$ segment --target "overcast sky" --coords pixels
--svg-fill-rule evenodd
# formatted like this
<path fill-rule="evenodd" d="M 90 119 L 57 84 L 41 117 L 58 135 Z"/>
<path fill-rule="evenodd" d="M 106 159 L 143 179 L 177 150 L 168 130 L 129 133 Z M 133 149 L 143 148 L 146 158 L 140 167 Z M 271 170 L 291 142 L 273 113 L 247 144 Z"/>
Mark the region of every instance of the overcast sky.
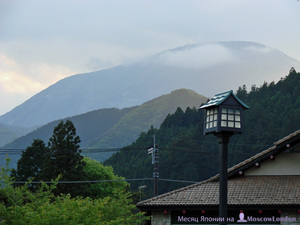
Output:
<path fill-rule="evenodd" d="M 218 41 L 249 41 L 258 42 L 277 49 L 300 61 L 300 2 L 296 0 L 191 0 L 70 0 L 0 0 L 0 115 L 4 114 L 45 88 L 66 76 L 93 71 L 135 61 L 158 52 L 188 44 Z"/>

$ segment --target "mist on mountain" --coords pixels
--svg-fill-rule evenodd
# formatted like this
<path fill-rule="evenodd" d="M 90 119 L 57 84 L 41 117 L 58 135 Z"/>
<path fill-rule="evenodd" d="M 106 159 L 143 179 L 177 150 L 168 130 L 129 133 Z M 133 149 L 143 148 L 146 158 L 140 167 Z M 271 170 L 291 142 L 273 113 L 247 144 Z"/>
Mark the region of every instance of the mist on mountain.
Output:
<path fill-rule="evenodd" d="M 232 42 L 218 42 L 203 44 L 193 44 L 162 52 L 136 63 L 122 65 L 107 69 L 83 74 L 74 75 L 61 80 L 42 91 L 7 113 L 0 117 L 0 123 L 17 126 L 27 127 L 40 126 L 49 122 L 103 108 L 122 108 L 135 106 L 176 89 L 185 88 L 191 89 L 208 97 L 220 92 L 230 90 L 236 90 L 241 83 L 249 86 L 271 80 L 278 81 L 282 76 L 287 74 L 291 67 L 300 68 L 300 62 L 273 48 L 258 43 L 230 41 Z"/>

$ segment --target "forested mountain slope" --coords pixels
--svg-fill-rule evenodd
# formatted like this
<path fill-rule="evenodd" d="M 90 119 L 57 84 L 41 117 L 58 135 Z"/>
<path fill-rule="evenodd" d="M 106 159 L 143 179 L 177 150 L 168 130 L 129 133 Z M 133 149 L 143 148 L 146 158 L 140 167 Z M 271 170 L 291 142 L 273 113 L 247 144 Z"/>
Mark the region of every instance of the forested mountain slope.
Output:
<path fill-rule="evenodd" d="M 217 138 L 212 135 L 203 136 L 203 112 L 195 108 L 187 108 L 184 113 L 179 107 L 174 114 L 168 115 L 158 130 L 152 127 L 146 132 L 141 133 L 139 138 L 131 145 L 123 148 L 120 152 L 116 153 L 104 163 L 114 167 L 116 174 L 129 178 L 152 178 L 153 166 L 151 163 L 151 156 L 147 154 L 147 149 L 153 145 L 153 135 L 155 134 L 159 150 L 159 164 L 160 178 L 166 179 L 200 181 L 206 179 L 218 173 L 218 147 Z M 245 130 L 243 134 L 234 136 L 230 139 L 229 150 L 229 167 L 261 151 L 266 149 L 279 139 L 291 133 L 300 128 L 300 74 L 293 70 L 287 76 L 276 83 L 272 82 L 269 84 L 265 83 L 259 87 L 253 85 L 248 93 L 246 86 L 240 87 L 236 93 L 239 98 L 252 108 L 245 111 Z M 159 186 L 159 193 L 163 193 L 187 184 L 189 183 L 181 183 L 160 181 Z M 147 184 L 147 192 L 149 196 L 152 194 L 152 185 L 151 181 L 142 181 L 132 183 L 131 187 L 134 191 L 141 185 Z"/>
<path fill-rule="evenodd" d="M 125 108 L 121 110 L 116 108 L 95 110 L 91 112 L 71 117 L 65 119 L 71 120 L 75 125 L 77 132 L 81 139 L 80 148 L 92 153 L 88 155 L 93 158 L 102 161 L 111 156 L 111 152 L 101 152 L 97 154 L 97 149 L 110 148 L 120 148 L 133 142 L 138 137 L 140 132 L 145 131 L 152 125 L 158 128 L 166 116 L 170 113 L 174 113 L 177 107 L 179 106 L 183 108 L 198 106 L 202 103 L 206 102 L 207 98 L 191 90 L 185 89 L 180 89 L 171 92 L 171 93 L 153 99 L 139 106 Z M 9 153 L 9 157 L 13 160 L 12 165 L 15 165 L 19 155 L 10 156 L 14 149 L 24 149 L 28 146 L 30 146 L 34 139 L 41 139 L 47 143 L 52 133 L 54 128 L 61 120 L 57 120 L 45 125 L 26 135 L 17 139 L 11 143 L 0 148 Z M 0 164 L 5 165 L 5 161 L 1 161 Z"/>
<path fill-rule="evenodd" d="M 124 115 L 113 127 L 103 134 L 99 135 L 95 144 L 88 146 L 93 149 L 97 148 L 110 147 L 122 147 L 129 144 L 137 138 L 140 132 L 145 131 L 152 125 L 157 128 L 158 128 L 165 118 L 169 113 L 174 113 L 177 107 L 183 107 L 181 108 L 192 107 L 196 107 L 207 101 L 207 97 L 199 94 L 194 91 L 187 89 L 179 89 L 146 102 L 139 106 L 134 108 Z"/>

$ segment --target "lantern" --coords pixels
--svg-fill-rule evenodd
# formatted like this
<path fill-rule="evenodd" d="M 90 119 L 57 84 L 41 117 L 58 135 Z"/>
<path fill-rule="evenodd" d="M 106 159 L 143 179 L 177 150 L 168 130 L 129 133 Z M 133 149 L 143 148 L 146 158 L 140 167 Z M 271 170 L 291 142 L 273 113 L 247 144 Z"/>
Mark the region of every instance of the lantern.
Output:
<path fill-rule="evenodd" d="M 215 95 L 212 99 L 202 106 L 201 105 L 200 109 L 205 109 L 204 124 L 204 134 L 215 133 L 213 134 L 224 133 L 231 133 L 233 134 L 242 132 L 243 124 L 243 110 L 250 108 L 246 104 L 241 101 L 232 91 L 225 92 Z"/>

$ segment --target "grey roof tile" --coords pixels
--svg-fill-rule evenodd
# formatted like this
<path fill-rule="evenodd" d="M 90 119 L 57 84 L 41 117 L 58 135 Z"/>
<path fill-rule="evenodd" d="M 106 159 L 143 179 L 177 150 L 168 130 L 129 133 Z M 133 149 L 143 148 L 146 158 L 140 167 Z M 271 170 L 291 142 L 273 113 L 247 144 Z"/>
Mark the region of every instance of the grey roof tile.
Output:
<path fill-rule="evenodd" d="M 228 205 L 300 205 L 300 176 L 244 176 L 246 177 L 233 178 L 228 181 Z M 207 182 L 203 182 L 180 189 L 139 203 L 139 206 L 152 206 L 165 205 L 163 206 L 172 205 L 172 206 L 179 205 L 184 205 L 188 206 L 195 205 L 218 205 L 219 201 L 219 183 L 214 181 Z"/>

